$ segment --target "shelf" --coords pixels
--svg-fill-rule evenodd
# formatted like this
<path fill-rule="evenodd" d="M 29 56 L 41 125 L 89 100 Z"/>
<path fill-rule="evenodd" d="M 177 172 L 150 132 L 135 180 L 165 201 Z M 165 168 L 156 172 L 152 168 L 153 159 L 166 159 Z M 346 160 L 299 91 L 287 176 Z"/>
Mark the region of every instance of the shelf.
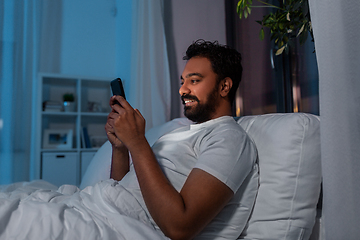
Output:
<path fill-rule="evenodd" d="M 70 152 L 91 152 L 96 151 L 100 148 L 80 148 L 64 149 L 47 149 L 41 148 L 41 152 Z"/>
<path fill-rule="evenodd" d="M 61 112 L 53 111 L 42 111 L 42 115 L 57 116 L 78 116 L 78 115 L 94 117 L 100 116 L 101 117 L 107 117 L 109 113 L 110 112 L 79 112 L 81 113 L 75 112 L 67 112 L 59 111 Z"/>
<path fill-rule="evenodd" d="M 55 116 L 76 116 L 79 114 L 76 112 L 65 112 L 59 111 L 61 112 L 53 111 L 42 111 L 43 116 L 44 115 Z"/>
<path fill-rule="evenodd" d="M 41 151 L 41 152 L 45 153 L 43 152 L 78 152 L 79 149 L 71 148 L 73 149 L 46 149 L 42 148 Z"/>
<path fill-rule="evenodd" d="M 46 74 L 44 73 L 39 75 L 39 84 L 40 96 L 37 101 L 39 122 L 37 130 L 38 134 L 35 155 L 38 177 L 52 175 L 50 171 L 54 171 L 54 174 L 58 174 L 55 164 L 52 169 L 51 164 L 57 162 L 53 160 L 48 160 L 44 169 L 43 157 L 47 154 L 61 155 L 64 154 L 73 154 L 67 161 L 72 166 L 76 166 L 77 170 L 73 173 L 77 176 L 65 174 L 79 185 L 82 176 L 87 166 L 91 159 L 85 159 L 92 157 L 99 148 L 107 139 L 104 127 L 106 123 L 108 114 L 112 110 L 109 106 L 109 101 L 111 94 L 110 83 L 111 79 L 104 79 L 91 77 L 71 76 L 67 76 L 55 74 Z M 76 109 L 70 112 L 63 109 L 62 102 L 62 96 L 67 93 L 72 93 L 75 98 L 74 104 Z M 46 142 L 53 141 L 53 135 L 63 143 L 58 143 L 66 146 L 67 137 L 71 136 L 72 148 L 57 148 L 58 144 L 55 139 L 55 143 L 44 145 L 44 134 L 46 131 Z M 91 148 L 84 148 L 83 127 L 87 129 Z M 56 131 L 63 134 L 52 134 Z M 44 106 L 48 106 L 49 109 L 44 110 Z M 50 147 L 55 148 L 43 148 L 43 146 Z M 75 164 L 70 162 L 75 160 Z M 43 102 L 48 101 L 47 105 Z M 71 131 L 73 136 L 69 135 Z M 54 104 L 49 107 L 50 103 Z M 62 183 L 57 181 L 56 184 Z"/>
<path fill-rule="evenodd" d="M 103 116 L 101 117 L 107 117 L 110 111 L 108 112 L 85 112 L 79 113 L 83 116 L 87 116 L 94 117 L 101 116 L 99 117 Z"/>

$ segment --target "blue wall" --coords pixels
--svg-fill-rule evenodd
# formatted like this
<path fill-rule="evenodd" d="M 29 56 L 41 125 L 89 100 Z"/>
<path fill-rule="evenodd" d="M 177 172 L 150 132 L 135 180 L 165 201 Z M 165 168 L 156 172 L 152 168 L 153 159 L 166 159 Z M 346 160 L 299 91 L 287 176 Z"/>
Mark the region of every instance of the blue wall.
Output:
<path fill-rule="evenodd" d="M 131 1 L 118 1 L 112 0 L 110 1 L 96 0 L 89 1 L 85 0 L 63 0 L 62 11 L 61 53 L 61 64 L 60 73 L 65 74 L 90 76 L 107 77 L 112 78 L 120 73 L 118 67 L 122 68 L 123 65 L 129 65 L 127 59 L 130 54 L 130 50 L 129 45 L 131 34 L 129 34 L 131 27 Z M 124 66 L 123 70 L 130 68 Z"/>

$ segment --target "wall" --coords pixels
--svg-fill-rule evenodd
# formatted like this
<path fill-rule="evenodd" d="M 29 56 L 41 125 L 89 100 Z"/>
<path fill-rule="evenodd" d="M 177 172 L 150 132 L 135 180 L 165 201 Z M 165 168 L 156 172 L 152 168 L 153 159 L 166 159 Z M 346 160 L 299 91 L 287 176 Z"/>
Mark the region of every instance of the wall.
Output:
<path fill-rule="evenodd" d="M 183 116 L 183 108 L 179 97 L 178 90 L 180 86 L 180 77 L 186 62 L 182 58 L 188 46 L 194 41 L 198 39 L 203 39 L 212 41 L 217 40 L 222 44 L 226 44 L 225 10 L 225 6 L 224 1 L 214 0 L 180 0 L 164 0 L 165 17 L 165 29 L 168 47 L 172 86 L 172 118 Z"/>
<path fill-rule="evenodd" d="M 93 1 L 79 0 L 75 1 L 71 0 L 63 0 L 61 48 L 61 64 L 60 73 L 67 74 L 104 77 L 114 77 L 116 73 L 116 9 L 116 0 L 91 0 Z"/>

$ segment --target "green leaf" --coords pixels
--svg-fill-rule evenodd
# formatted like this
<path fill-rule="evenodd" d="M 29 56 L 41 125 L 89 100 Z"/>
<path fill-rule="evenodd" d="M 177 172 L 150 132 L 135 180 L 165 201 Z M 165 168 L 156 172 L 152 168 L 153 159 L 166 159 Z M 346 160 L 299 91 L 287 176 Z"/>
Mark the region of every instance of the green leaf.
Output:
<path fill-rule="evenodd" d="M 260 40 L 264 40 L 265 35 L 264 30 L 262 27 L 259 34 Z"/>
<path fill-rule="evenodd" d="M 303 32 L 305 25 L 306 24 L 303 24 L 299 31 L 297 35 L 297 37 Z"/>
<path fill-rule="evenodd" d="M 285 48 L 285 45 L 276 51 L 276 55 L 281 55 L 283 52 Z"/>

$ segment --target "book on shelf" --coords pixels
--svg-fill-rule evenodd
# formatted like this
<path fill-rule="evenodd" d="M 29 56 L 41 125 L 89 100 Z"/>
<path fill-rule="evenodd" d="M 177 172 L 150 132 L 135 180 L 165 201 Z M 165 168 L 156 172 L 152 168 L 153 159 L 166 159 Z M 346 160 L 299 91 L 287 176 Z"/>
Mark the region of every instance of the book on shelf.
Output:
<path fill-rule="evenodd" d="M 88 131 L 86 127 L 83 127 L 82 130 L 82 146 L 86 148 L 91 148 L 91 144 L 89 134 L 88 136 Z"/>
<path fill-rule="evenodd" d="M 61 103 L 57 101 L 52 101 L 48 100 L 50 101 L 44 101 L 43 104 L 43 111 L 46 112 L 58 112 L 62 111 L 62 107 L 63 107 Z"/>

